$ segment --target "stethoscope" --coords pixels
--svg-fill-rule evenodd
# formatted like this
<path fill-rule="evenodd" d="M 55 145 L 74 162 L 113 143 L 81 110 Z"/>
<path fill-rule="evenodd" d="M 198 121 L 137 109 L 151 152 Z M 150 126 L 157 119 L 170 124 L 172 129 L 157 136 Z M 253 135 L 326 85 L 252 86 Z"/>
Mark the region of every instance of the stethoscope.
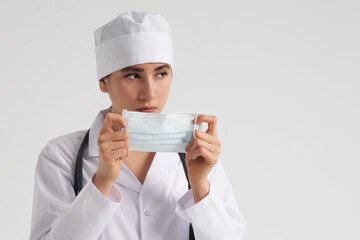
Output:
<path fill-rule="evenodd" d="M 74 180 L 74 190 L 77 197 L 78 194 L 81 190 L 83 186 L 82 175 L 83 154 L 85 149 L 88 144 L 90 128 L 86 133 L 81 143 L 77 156 L 75 165 Z M 186 163 L 185 153 L 178 153 L 185 173 L 188 184 L 188 189 L 190 189 L 191 188 L 188 177 L 188 172 L 187 168 Z M 195 240 L 192 224 L 190 222 L 189 235 L 189 239 L 191 240 Z"/>

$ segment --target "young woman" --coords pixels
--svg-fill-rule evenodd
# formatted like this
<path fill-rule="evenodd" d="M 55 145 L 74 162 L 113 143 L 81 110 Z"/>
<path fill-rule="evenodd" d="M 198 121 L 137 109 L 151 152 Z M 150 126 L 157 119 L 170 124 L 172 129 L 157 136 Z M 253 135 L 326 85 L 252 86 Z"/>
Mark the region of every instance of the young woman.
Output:
<path fill-rule="evenodd" d="M 135 12 L 126 12 L 95 31 L 96 57 L 100 91 L 108 93 L 112 104 L 110 108 L 100 111 L 89 130 L 75 132 L 50 140 L 40 153 L 36 169 L 32 222 L 30 239 L 85 239 L 185 239 L 235 239 L 241 239 L 245 224 L 237 206 L 231 185 L 218 158 L 221 144 L 217 136 L 216 116 L 200 115 L 195 121 L 208 123 L 208 129 L 204 132 L 197 130 L 186 148 L 185 158 L 176 152 L 142 152 L 130 151 L 128 139 L 130 133 L 120 128 L 128 125 L 121 114 L 123 109 L 141 112 L 161 113 L 166 103 L 172 79 L 173 54 L 169 27 L 166 21 L 158 14 Z M 73 191 L 79 185 L 73 172 L 79 166 L 76 159 L 79 155 L 82 161 L 80 181 L 84 181 L 84 188 Z"/>

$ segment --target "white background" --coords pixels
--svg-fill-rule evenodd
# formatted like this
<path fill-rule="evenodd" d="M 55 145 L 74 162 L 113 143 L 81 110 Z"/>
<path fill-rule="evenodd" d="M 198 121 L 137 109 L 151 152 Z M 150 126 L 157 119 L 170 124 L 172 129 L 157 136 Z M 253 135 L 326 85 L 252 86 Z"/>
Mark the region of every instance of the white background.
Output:
<path fill-rule="evenodd" d="M 110 106 L 110 98 L 99 90 L 96 76 L 93 31 L 125 11 L 134 10 L 160 13 L 171 24 L 175 54 L 174 78 L 165 112 L 200 112 L 219 116 L 218 132 L 222 145 L 221 159 L 233 185 L 239 207 L 247 223 L 244 240 L 360 239 L 360 77 L 359 69 L 360 61 L 360 2 L 353 0 L 316 0 L 188 1 L 9 1 L 1 0 L 0 5 L 0 18 L 1 140 L 1 182 L 0 227 L 1 239 L 28 239 L 30 228 L 34 172 L 38 154 L 48 140 L 75 131 L 89 128 L 98 111 Z"/>

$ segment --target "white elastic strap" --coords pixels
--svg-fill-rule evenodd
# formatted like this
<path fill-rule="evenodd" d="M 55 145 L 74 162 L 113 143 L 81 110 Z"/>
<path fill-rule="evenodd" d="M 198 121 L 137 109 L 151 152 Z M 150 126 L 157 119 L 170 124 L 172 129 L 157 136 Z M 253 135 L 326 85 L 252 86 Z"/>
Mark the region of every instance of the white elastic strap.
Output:
<path fill-rule="evenodd" d="M 197 120 L 198 114 L 197 112 L 196 115 L 195 120 L 193 133 L 194 139 L 197 139 L 195 135 L 196 126 L 197 122 L 196 124 Z"/>
<path fill-rule="evenodd" d="M 126 121 L 127 113 L 127 109 L 123 109 L 122 114 L 122 115 L 125 119 Z M 120 124 L 119 131 L 122 131 L 126 128 L 122 127 L 122 124 L 121 126 Z"/>

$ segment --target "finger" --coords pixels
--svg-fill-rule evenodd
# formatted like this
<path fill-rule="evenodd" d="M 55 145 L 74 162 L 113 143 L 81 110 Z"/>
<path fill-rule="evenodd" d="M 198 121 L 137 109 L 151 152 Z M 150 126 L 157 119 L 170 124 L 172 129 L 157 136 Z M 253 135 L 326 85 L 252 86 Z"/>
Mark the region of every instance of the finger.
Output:
<path fill-rule="evenodd" d="M 206 149 L 210 152 L 213 153 L 217 153 L 218 151 L 218 149 L 213 145 L 212 145 L 205 141 L 200 139 L 196 139 L 193 144 L 190 151 L 189 152 L 191 157 L 193 158 L 193 153 L 195 149 L 202 147 Z"/>
<path fill-rule="evenodd" d="M 103 160 L 107 162 L 115 162 L 117 160 L 122 160 L 126 158 L 127 153 L 127 149 L 123 148 L 112 151 L 105 152 L 104 156 L 103 154 Z"/>
<path fill-rule="evenodd" d="M 100 138 L 104 141 L 122 141 L 127 140 L 129 136 L 129 132 L 125 130 L 121 131 L 119 131 L 112 133 L 104 133 L 98 136 L 100 137 L 98 138 L 102 137 Z"/>
<path fill-rule="evenodd" d="M 198 118 L 193 120 L 193 122 L 194 124 L 196 120 L 196 124 L 198 124 L 204 122 L 208 123 L 208 128 L 206 132 L 207 133 L 213 136 L 217 136 L 217 117 L 213 115 L 200 115 L 197 117 Z"/>
<path fill-rule="evenodd" d="M 125 143 L 123 147 L 116 149 L 112 150 L 112 152 L 115 152 L 122 149 L 125 150 L 125 157 L 123 158 L 127 158 L 130 154 L 130 146 L 128 141 L 123 142 Z"/>
<path fill-rule="evenodd" d="M 119 114 L 113 113 L 107 113 L 105 116 L 103 124 L 99 134 L 106 133 L 112 133 L 114 132 L 112 128 L 114 122 L 118 122 L 122 127 L 126 127 L 126 122 L 123 116 Z"/>
<path fill-rule="evenodd" d="M 109 142 L 126 141 L 128 139 L 129 135 L 128 131 L 124 130 L 125 131 L 119 131 L 112 133 L 104 133 L 99 135 L 98 140 L 98 145 L 99 145 L 105 142 Z"/>
<path fill-rule="evenodd" d="M 187 153 L 191 151 L 190 150 L 193 144 L 195 139 L 194 140 L 194 136 L 193 135 L 189 143 L 186 147 L 185 150 Z"/>
<path fill-rule="evenodd" d="M 206 149 L 202 147 L 196 149 L 195 150 L 192 155 L 192 158 L 195 159 L 201 156 L 202 156 L 207 164 L 212 165 L 215 160 L 215 155 L 211 153 L 211 152 Z"/>
<path fill-rule="evenodd" d="M 215 136 L 213 136 L 205 132 L 203 132 L 199 130 L 195 130 L 195 135 L 197 139 L 200 139 L 205 141 L 209 143 L 210 144 L 218 146 L 222 145 L 221 144 L 217 137 Z"/>
<path fill-rule="evenodd" d="M 123 148 L 119 149 L 114 151 L 112 151 L 113 155 L 113 158 L 115 162 L 119 160 L 121 160 L 121 161 L 125 159 L 127 155 L 127 151 L 128 153 L 127 149 Z"/>
<path fill-rule="evenodd" d="M 120 167 L 123 161 L 127 156 L 127 152 L 129 152 L 125 149 L 123 148 L 115 151 L 117 151 L 117 154 L 114 156 L 115 160 L 114 160 L 118 167 Z"/>
<path fill-rule="evenodd" d="M 99 149 L 103 152 L 110 151 L 114 151 L 118 149 L 125 148 L 129 148 L 129 142 L 127 141 L 121 141 L 119 142 L 107 142 L 100 145 L 99 144 Z"/>
<path fill-rule="evenodd" d="M 123 141 L 128 140 L 129 136 L 129 132 L 125 130 L 121 130 L 123 131 L 118 131 L 112 134 L 111 133 L 110 139 L 113 141 Z"/>

